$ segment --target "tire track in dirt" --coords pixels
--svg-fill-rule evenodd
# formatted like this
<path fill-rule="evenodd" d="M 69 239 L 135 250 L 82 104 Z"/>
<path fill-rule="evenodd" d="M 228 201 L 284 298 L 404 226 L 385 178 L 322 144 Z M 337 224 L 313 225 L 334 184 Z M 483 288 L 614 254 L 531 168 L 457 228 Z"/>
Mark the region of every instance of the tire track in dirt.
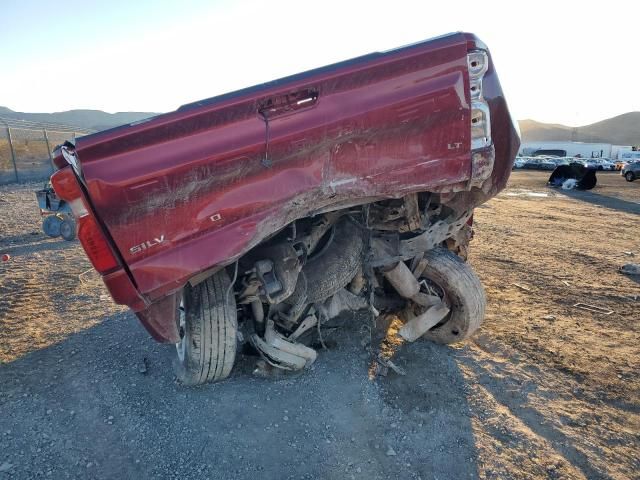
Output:
<path fill-rule="evenodd" d="M 43 268 L 43 262 L 27 257 L 13 257 L 10 264 L 6 266 L 0 274 L 0 289 L 2 293 L 0 301 L 0 360 L 8 360 L 18 351 L 29 343 L 34 347 L 48 342 L 48 327 L 39 319 L 45 319 L 49 322 L 55 323 L 55 319 L 52 315 L 49 294 L 52 285 L 43 283 L 48 279 Z"/>
<path fill-rule="evenodd" d="M 41 187 L 40 183 L 0 187 L 0 194 L 4 201 L 0 203 L 0 253 L 10 253 L 10 261 L 0 263 L 0 362 L 9 362 L 32 351 L 48 346 L 61 340 L 70 334 L 90 327 L 99 321 L 107 314 L 123 311 L 121 307 L 114 305 L 98 275 L 87 275 L 83 283 L 78 276 L 91 267 L 79 243 L 49 238 L 40 231 L 41 218 L 38 212 L 34 191 Z"/>
<path fill-rule="evenodd" d="M 469 350 L 470 356 L 460 357 L 462 368 L 478 390 L 471 403 L 492 404 L 491 411 L 502 411 L 503 416 L 516 426 L 514 431 L 518 431 L 517 424 L 544 443 L 587 478 L 633 478 L 640 465 L 636 454 L 640 429 L 640 416 L 604 401 L 597 393 L 585 390 L 584 385 L 573 376 L 551 369 L 540 369 L 532 365 L 528 358 L 490 338 L 486 335 L 479 335 Z"/>
<path fill-rule="evenodd" d="M 640 470 L 640 408 L 638 404 L 640 382 L 637 374 L 640 355 L 640 325 L 637 321 L 639 290 L 637 283 L 618 273 L 618 266 L 631 261 L 625 251 L 640 253 L 637 233 L 640 223 L 636 216 L 600 207 L 563 196 L 556 196 L 546 188 L 544 174 L 518 171 L 509 184 L 525 187 L 524 191 L 547 192 L 549 197 L 508 196 L 503 193 L 475 213 L 476 238 L 471 244 L 471 259 L 484 283 L 489 301 L 485 323 L 465 356 L 461 354 L 459 363 L 473 387 L 470 403 L 473 410 L 482 412 L 474 422 L 474 431 L 480 452 L 481 478 L 635 478 Z M 614 313 L 608 316 L 578 310 L 573 305 L 579 302 L 611 309 Z M 608 177 L 604 181 L 620 183 L 620 178 Z M 640 190 L 636 190 L 636 201 L 640 201 Z M 625 186 L 627 196 L 634 194 Z"/>
<path fill-rule="evenodd" d="M 558 428 L 561 422 L 556 416 L 557 411 L 542 411 L 535 400 L 539 397 L 540 402 L 551 404 L 564 394 L 547 394 L 546 374 L 537 373 L 536 378 L 519 371 L 516 352 L 504 358 L 496 357 L 496 350 L 493 346 L 494 342 L 483 338 L 475 343 L 484 347 L 479 351 L 472 351 L 472 356 L 461 360 L 464 371 L 474 386 L 474 394 L 472 403 L 492 412 L 500 418 L 500 422 L 494 423 L 494 436 L 498 436 L 498 432 L 502 431 L 502 443 L 526 443 L 528 451 L 535 451 L 534 459 L 527 459 L 537 469 L 553 478 L 609 478 L 606 464 L 594 465 L 594 460 L 602 452 L 578 438 L 571 438 Z M 568 383 L 574 383 L 566 375 Z"/>

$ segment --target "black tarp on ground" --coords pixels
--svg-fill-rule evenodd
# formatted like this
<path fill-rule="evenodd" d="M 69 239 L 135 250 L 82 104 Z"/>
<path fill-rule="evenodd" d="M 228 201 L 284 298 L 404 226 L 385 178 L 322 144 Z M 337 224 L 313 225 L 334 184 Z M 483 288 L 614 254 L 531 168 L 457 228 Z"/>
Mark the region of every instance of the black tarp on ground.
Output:
<path fill-rule="evenodd" d="M 556 187 L 560 187 L 567 179 L 575 179 L 577 182 L 576 188 L 582 190 L 589 190 L 595 187 L 597 181 L 595 169 L 589 169 L 580 163 L 572 163 L 568 165 L 559 165 L 552 173 L 548 181 L 548 185 Z"/>

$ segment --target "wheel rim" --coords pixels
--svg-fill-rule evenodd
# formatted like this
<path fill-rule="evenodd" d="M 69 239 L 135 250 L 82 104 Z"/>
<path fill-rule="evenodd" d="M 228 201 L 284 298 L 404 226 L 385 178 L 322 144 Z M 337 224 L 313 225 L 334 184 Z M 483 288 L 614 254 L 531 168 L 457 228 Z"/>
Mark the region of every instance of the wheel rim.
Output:
<path fill-rule="evenodd" d="M 184 306 L 184 302 L 181 298 L 178 310 L 178 314 L 177 323 L 180 340 L 176 345 L 177 354 L 180 362 L 184 362 L 186 350 L 186 314 Z"/>
<path fill-rule="evenodd" d="M 48 236 L 55 237 L 59 236 L 61 233 L 61 225 L 62 221 L 58 217 L 52 216 L 47 216 L 43 222 L 43 230 Z"/>
<path fill-rule="evenodd" d="M 71 232 L 71 227 L 67 222 L 63 222 L 60 228 L 61 234 L 63 237 L 67 237 L 70 236 Z"/>

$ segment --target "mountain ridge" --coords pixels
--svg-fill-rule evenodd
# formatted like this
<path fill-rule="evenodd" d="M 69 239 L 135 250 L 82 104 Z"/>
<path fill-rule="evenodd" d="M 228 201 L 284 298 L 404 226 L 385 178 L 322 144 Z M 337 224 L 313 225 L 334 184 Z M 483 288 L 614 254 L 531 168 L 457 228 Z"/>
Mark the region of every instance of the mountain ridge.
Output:
<path fill-rule="evenodd" d="M 531 119 L 520 120 L 519 125 L 523 142 L 545 141 L 571 141 L 601 143 L 608 143 L 618 145 L 640 145 L 640 112 L 629 112 L 591 124 L 577 127 L 573 127 L 557 124 L 538 122 Z"/>
<path fill-rule="evenodd" d="M 8 107 L 0 106 L 0 116 L 16 120 L 25 120 L 23 121 L 73 126 L 83 129 L 100 131 L 120 125 L 138 121 L 159 114 L 154 112 L 124 112 L 108 113 L 100 110 L 86 109 L 77 109 L 60 112 L 46 113 L 35 113 L 17 112 L 10 109 Z"/>
<path fill-rule="evenodd" d="M 554 123 L 544 123 L 529 119 L 519 120 L 519 124 L 523 142 L 546 141 L 573 141 L 616 144 L 617 145 L 640 145 L 640 111 L 626 113 L 591 124 L 578 127 L 572 127 Z M 124 112 L 108 113 L 100 110 L 90 109 L 79 109 L 49 113 L 36 113 L 16 112 L 6 107 L 0 106 L 0 116 L 17 120 L 74 126 L 79 128 L 98 131 L 138 121 L 159 114 L 155 112 Z"/>

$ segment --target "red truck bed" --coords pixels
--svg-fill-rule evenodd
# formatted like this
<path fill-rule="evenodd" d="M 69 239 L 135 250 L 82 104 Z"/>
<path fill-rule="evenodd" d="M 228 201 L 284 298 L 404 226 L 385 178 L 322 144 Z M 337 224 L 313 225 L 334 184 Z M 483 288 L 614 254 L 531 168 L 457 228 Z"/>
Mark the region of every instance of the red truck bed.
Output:
<path fill-rule="evenodd" d="M 181 287 L 197 273 L 228 264 L 295 219 L 328 210 L 421 191 L 448 193 L 461 192 L 454 200 L 470 208 L 496 194 L 506 183 L 519 143 L 491 61 L 483 81 L 483 94 L 491 113 L 492 145 L 490 155 L 472 158 L 470 131 L 471 111 L 467 52 L 484 47 L 472 34 L 456 33 L 383 53 L 376 53 L 184 106 L 168 114 L 79 138 L 74 149 L 81 167 L 85 195 L 120 264 L 103 276 L 115 300 L 139 311 Z M 61 169 L 68 165 L 59 151 L 54 161 Z"/>

